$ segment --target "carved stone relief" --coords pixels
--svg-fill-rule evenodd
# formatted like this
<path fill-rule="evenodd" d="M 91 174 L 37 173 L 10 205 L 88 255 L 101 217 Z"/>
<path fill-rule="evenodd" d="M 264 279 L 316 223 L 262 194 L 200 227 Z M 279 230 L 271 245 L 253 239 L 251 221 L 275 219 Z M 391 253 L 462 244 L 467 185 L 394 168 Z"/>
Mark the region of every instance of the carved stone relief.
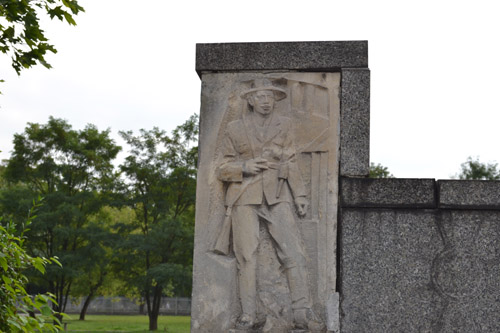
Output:
<path fill-rule="evenodd" d="M 192 332 L 324 332 L 332 316 L 328 300 L 335 299 L 336 271 L 336 231 L 339 124 L 339 73 L 272 73 L 268 74 L 244 73 L 234 74 L 207 74 L 203 77 L 199 172 L 198 176 L 192 320 Z"/>

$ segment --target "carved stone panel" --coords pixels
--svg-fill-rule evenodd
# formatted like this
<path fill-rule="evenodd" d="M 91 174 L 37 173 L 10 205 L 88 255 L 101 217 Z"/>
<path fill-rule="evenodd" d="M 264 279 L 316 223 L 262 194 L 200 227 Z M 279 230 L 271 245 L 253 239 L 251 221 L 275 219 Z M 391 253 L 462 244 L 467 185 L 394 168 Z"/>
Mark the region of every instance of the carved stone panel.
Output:
<path fill-rule="evenodd" d="M 284 73 L 274 72 L 269 74 L 247 73 L 216 73 L 203 75 L 195 238 L 192 314 L 192 332 L 326 332 L 338 324 L 335 288 L 336 282 L 336 235 L 339 151 L 339 93 L 340 75 L 336 73 Z"/>

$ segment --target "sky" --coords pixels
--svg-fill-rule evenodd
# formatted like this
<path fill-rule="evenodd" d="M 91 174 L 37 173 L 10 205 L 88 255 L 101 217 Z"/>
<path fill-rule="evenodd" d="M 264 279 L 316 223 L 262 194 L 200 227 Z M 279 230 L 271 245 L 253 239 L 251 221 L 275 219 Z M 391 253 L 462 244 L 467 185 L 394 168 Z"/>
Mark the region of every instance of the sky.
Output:
<path fill-rule="evenodd" d="M 53 68 L 49 70 L 41 66 L 26 70 L 18 77 L 12 68 L 8 57 L 0 53 L 0 77 L 6 81 L 0 85 L 0 159 L 9 158 L 14 134 L 23 132 L 27 122 L 46 123 L 50 116 L 65 119 L 78 130 L 90 122 L 102 130 L 109 128 L 117 142 L 122 145 L 118 130 L 150 129 L 155 126 L 170 131 L 200 110 L 200 81 L 195 71 L 195 43 L 367 40 L 371 75 L 370 161 L 385 165 L 395 177 L 448 179 L 458 173 L 461 165 L 470 155 L 484 162 L 500 162 L 500 133 L 498 129 L 500 118 L 500 37 L 499 5 L 496 0 L 460 1 L 437 0 L 404 1 L 318 0 L 300 1 L 262 0 L 244 1 L 80 0 L 86 11 L 76 17 L 77 27 L 58 21 L 42 20 L 42 28 L 59 53 L 46 57 Z"/>

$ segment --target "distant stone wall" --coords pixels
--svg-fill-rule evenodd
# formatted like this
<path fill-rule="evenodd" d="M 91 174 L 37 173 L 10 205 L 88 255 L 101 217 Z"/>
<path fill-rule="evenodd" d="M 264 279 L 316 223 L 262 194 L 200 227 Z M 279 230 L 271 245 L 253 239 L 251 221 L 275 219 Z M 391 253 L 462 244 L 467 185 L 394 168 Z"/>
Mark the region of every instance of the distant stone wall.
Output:
<path fill-rule="evenodd" d="M 146 314 L 146 307 L 145 304 L 141 311 L 141 307 L 138 301 L 136 300 L 125 297 L 96 297 L 90 304 L 86 314 L 123 314 L 127 315 Z M 190 315 L 191 311 L 191 298 L 177 298 L 163 297 L 161 301 L 159 315 Z M 65 312 L 69 314 L 80 313 L 85 299 L 83 298 L 70 298 L 67 305 Z"/>
<path fill-rule="evenodd" d="M 470 181 L 419 179 L 375 179 L 342 177 L 340 181 L 339 265 L 339 279 L 341 332 L 500 332 L 500 181 Z"/>

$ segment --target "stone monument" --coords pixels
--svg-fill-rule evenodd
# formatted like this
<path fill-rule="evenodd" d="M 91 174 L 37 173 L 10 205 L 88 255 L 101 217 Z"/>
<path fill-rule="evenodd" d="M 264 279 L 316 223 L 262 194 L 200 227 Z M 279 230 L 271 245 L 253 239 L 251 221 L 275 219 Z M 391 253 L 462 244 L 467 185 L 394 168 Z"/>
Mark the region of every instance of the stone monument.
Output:
<path fill-rule="evenodd" d="M 199 150 L 192 313 L 192 332 L 339 332 L 339 297 L 337 291 L 337 223 L 339 175 L 364 176 L 368 171 L 368 91 L 367 42 L 308 42 L 291 43 L 199 44 L 197 48 L 197 71 L 202 80 Z"/>
<path fill-rule="evenodd" d="M 197 71 L 202 80 L 202 86 L 192 308 L 192 332 L 214 333 L 273 332 L 500 332 L 500 181 L 412 179 L 367 179 L 369 171 L 369 77 L 366 42 L 307 42 L 288 43 L 201 44 L 197 46 Z"/>

